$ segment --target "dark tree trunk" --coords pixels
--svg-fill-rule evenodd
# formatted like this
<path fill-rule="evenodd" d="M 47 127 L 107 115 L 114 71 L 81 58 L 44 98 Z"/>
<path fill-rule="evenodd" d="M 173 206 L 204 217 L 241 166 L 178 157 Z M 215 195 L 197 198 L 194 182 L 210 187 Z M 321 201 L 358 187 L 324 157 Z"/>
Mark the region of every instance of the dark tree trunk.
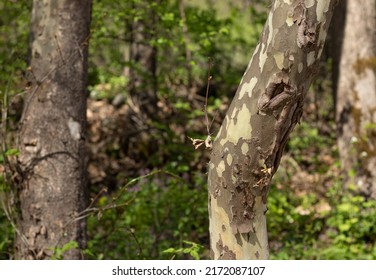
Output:
<path fill-rule="evenodd" d="M 91 0 L 52 0 L 35 0 L 32 8 L 31 38 L 30 87 L 26 95 L 24 109 L 20 123 L 19 140 L 19 164 L 22 181 L 19 192 L 19 198 L 21 211 L 18 223 L 19 234 L 16 239 L 16 259 L 49 259 L 54 253 L 54 249 L 59 248 L 71 241 L 79 247 L 64 251 L 63 258 L 68 259 L 78 259 L 83 258 L 80 249 L 85 247 L 86 239 L 85 233 L 86 227 L 85 220 L 76 220 L 77 214 L 86 207 L 86 177 L 85 150 L 87 66 L 88 45 L 91 11 Z"/>

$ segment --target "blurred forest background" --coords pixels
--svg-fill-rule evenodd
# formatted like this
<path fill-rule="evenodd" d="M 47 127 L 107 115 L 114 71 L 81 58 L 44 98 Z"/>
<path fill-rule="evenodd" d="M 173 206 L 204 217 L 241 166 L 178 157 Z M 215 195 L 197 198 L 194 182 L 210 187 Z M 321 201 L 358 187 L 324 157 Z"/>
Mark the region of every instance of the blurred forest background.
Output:
<path fill-rule="evenodd" d="M 89 53 L 88 124 L 87 130 L 88 174 L 92 212 L 88 216 L 88 246 L 85 252 L 89 259 L 209 259 L 206 170 L 210 152 L 202 147 L 195 149 L 190 138 L 205 139 L 207 135 L 204 108 L 209 68 L 211 76 L 207 109 L 211 122 L 210 132 L 215 136 L 259 38 L 269 10 L 270 1 L 212 1 L 208 0 L 124 1 L 94 0 L 93 5 Z M 308 94 L 302 120 L 292 133 L 277 173 L 274 177 L 268 200 L 267 216 L 271 259 L 376 259 L 376 202 L 360 195 L 354 183 L 344 188 L 344 178 L 352 175 L 352 170 L 342 171 L 336 139 L 335 107 L 330 49 L 333 38 L 329 37 L 319 73 Z M 17 125 L 22 113 L 23 95 L 27 86 L 25 76 L 28 67 L 30 19 L 32 1 L 15 0 L 0 2 L 0 92 L 2 103 L 2 141 L 3 153 L 0 158 L 2 206 L 10 202 L 4 200 L 11 191 L 3 173 L 5 157 L 14 162 L 18 153 L 16 139 Z M 0 259 L 12 259 L 15 228 L 4 211 L 0 211 Z M 73 244 L 66 244 L 56 254 L 56 259 Z"/>

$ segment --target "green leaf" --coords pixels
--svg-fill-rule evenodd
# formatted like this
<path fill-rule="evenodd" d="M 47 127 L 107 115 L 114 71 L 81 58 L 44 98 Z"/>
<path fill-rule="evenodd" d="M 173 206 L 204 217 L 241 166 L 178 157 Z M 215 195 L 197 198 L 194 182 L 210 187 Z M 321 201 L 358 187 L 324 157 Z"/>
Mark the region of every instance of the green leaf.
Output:
<path fill-rule="evenodd" d="M 10 156 L 14 155 L 18 156 L 19 154 L 19 150 L 17 149 L 10 149 L 6 151 L 5 154 L 6 156 Z"/>
<path fill-rule="evenodd" d="M 195 260 L 199 260 L 200 259 L 199 255 L 197 251 L 191 251 L 190 254 Z"/>
<path fill-rule="evenodd" d="M 174 253 L 177 251 L 173 248 L 168 248 L 168 249 L 161 251 L 164 253 Z"/>
<path fill-rule="evenodd" d="M 219 33 L 221 34 L 228 35 L 229 33 L 229 29 L 226 27 L 222 27 L 221 29 L 220 27 Z"/>
<path fill-rule="evenodd" d="M 340 224 L 338 227 L 338 229 L 342 232 L 348 231 L 351 227 L 351 224 L 347 223 L 343 224 Z"/>

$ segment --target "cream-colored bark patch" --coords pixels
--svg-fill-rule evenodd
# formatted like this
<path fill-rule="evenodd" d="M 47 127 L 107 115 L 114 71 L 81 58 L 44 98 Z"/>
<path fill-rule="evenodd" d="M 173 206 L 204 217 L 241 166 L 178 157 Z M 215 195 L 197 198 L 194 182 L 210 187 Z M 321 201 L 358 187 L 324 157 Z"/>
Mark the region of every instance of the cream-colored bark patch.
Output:
<path fill-rule="evenodd" d="M 246 139 L 250 138 L 252 130 L 252 128 L 250 122 L 250 117 L 251 119 L 250 113 L 245 103 L 243 106 L 236 110 L 239 110 L 237 117 L 237 121 L 235 125 L 233 118 L 230 121 L 230 123 L 227 130 L 227 140 L 235 144 L 236 144 L 239 139 L 242 138 Z"/>
<path fill-rule="evenodd" d="M 319 38 L 317 42 L 317 46 L 318 45 L 322 44 L 323 45 L 325 41 L 327 35 L 327 31 L 323 29 L 325 28 L 323 27 L 321 27 L 320 30 Z"/>
<path fill-rule="evenodd" d="M 260 70 L 262 73 L 263 69 L 263 68 L 267 59 L 267 49 L 268 47 L 271 43 L 274 36 L 273 21 L 273 16 L 274 15 L 270 14 L 267 21 L 268 27 L 269 32 L 266 44 L 263 44 L 262 47 L 260 54 L 259 61 Z M 277 2 L 279 1 L 274 1 Z"/>
<path fill-rule="evenodd" d="M 263 43 L 262 46 L 259 57 L 259 63 L 260 71 L 262 72 L 264 66 L 267 58 L 266 47 L 265 43 L 264 45 Z"/>
<path fill-rule="evenodd" d="M 222 240 L 223 246 L 228 246 L 236 255 L 236 259 L 240 260 L 259 259 L 268 259 L 268 245 L 266 223 L 266 218 L 264 213 L 266 209 L 266 205 L 262 201 L 262 197 L 256 197 L 255 202 L 255 217 L 254 224 L 256 233 L 250 233 L 248 236 L 246 235 L 233 234 L 231 230 L 223 231 L 223 228 L 230 228 L 230 218 L 228 213 L 223 208 L 218 205 L 218 200 L 211 196 L 210 203 L 211 214 L 209 227 L 211 242 L 211 247 L 214 253 L 214 259 L 218 259 L 221 252 L 218 251 L 216 245 L 219 240 Z"/>
<path fill-rule="evenodd" d="M 272 41 L 272 40 L 274 36 L 273 33 L 274 35 L 273 20 L 273 16 L 271 13 L 268 18 L 269 36 L 268 34 L 267 42 L 267 46 L 269 46 Z M 274 1 L 277 2 L 279 1 Z"/>
<path fill-rule="evenodd" d="M 239 100 L 240 98 L 241 100 L 247 91 L 249 96 L 250 96 L 255 85 L 257 81 L 257 79 L 256 77 L 252 77 L 250 81 L 247 83 L 243 83 L 240 90 L 239 95 Z M 234 113 L 233 112 L 232 118 L 234 117 Z"/>
<path fill-rule="evenodd" d="M 323 47 L 321 47 L 318 52 L 318 56 L 316 57 L 321 57 L 322 51 L 323 51 Z"/>
<path fill-rule="evenodd" d="M 298 72 L 301 73 L 303 69 L 303 63 L 300 62 L 298 65 Z"/>
<path fill-rule="evenodd" d="M 238 110 L 235 109 L 237 108 L 234 108 L 231 114 L 230 120 L 233 120 L 231 119 L 235 118 L 235 116 L 238 111 Z"/>
<path fill-rule="evenodd" d="M 241 150 L 243 155 L 247 155 L 248 151 L 249 153 L 249 148 L 248 144 L 244 142 L 241 147 Z"/>
<path fill-rule="evenodd" d="M 224 128 L 224 133 L 227 133 L 228 128 L 230 124 L 230 118 L 228 114 L 226 114 L 226 116 L 224 120 L 220 129 L 220 133 L 218 133 L 218 136 L 221 136 L 222 135 L 222 131 Z M 220 144 L 222 146 L 227 142 L 226 135 L 224 135 L 221 137 Z"/>
<path fill-rule="evenodd" d="M 209 165 L 209 170 L 213 170 L 215 167 L 214 163 L 210 162 Z"/>
<path fill-rule="evenodd" d="M 330 1 L 326 0 L 317 0 L 316 11 L 317 21 L 320 22 L 324 16 L 324 14 L 328 11 L 329 7 Z"/>
<path fill-rule="evenodd" d="M 310 7 L 314 6 L 315 2 L 315 0 L 306 0 L 305 3 L 306 8 L 312 8 Z M 321 1 L 323 0 L 318 0 Z"/>
<path fill-rule="evenodd" d="M 210 203 L 211 214 L 210 221 L 209 229 L 211 241 L 211 247 L 214 253 L 214 259 L 218 259 L 220 256 L 220 252 L 218 252 L 216 245 L 220 238 L 224 244 L 236 244 L 236 237 L 232 234 L 231 230 L 222 231 L 222 226 L 229 227 L 230 221 L 229 216 L 223 208 L 218 205 L 218 200 L 211 196 Z"/>
<path fill-rule="evenodd" d="M 286 23 L 289 27 L 293 25 L 294 23 L 294 22 L 293 18 L 294 14 L 293 10 L 290 10 L 287 15 L 286 22 Z"/>
<path fill-rule="evenodd" d="M 231 166 L 233 158 L 231 154 L 228 154 L 226 158 L 226 161 L 229 166 Z"/>
<path fill-rule="evenodd" d="M 284 53 L 282 52 L 276 52 L 278 53 L 274 54 L 274 58 L 277 66 L 279 68 L 277 69 L 282 69 L 283 67 L 284 57 Z"/>
<path fill-rule="evenodd" d="M 256 84 L 258 80 L 256 77 L 252 77 L 248 85 L 248 95 L 251 96 L 252 94 L 252 90 L 253 92 L 254 87 Z"/>
<path fill-rule="evenodd" d="M 78 140 L 81 138 L 81 125 L 77 122 L 75 121 L 71 118 L 69 118 L 68 123 L 69 130 L 71 135 L 73 139 Z"/>
<path fill-rule="evenodd" d="M 312 52 L 308 53 L 307 58 L 307 65 L 308 67 L 312 65 L 315 61 L 315 51 L 310 51 Z"/>
<path fill-rule="evenodd" d="M 244 97 L 245 92 L 245 88 L 246 82 L 245 84 L 242 80 L 241 82 L 239 92 L 239 99 L 242 99 L 243 95 Z M 233 115 L 235 111 L 236 110 L 234 110 Z"/>
<path fill-rule="evenodd" d="M 220 162 L 217 167 L 216 170 L 218 177 L 222 177 L 222 175 L 225 169 L 225 164 L 223 160 L 221 161 Z"/>

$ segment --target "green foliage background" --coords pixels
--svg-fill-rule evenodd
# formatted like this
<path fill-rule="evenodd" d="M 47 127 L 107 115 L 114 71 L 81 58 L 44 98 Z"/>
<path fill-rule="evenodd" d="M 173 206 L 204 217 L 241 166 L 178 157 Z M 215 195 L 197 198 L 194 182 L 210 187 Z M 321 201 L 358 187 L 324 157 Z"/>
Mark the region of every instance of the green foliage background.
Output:
<path fill-rule="evenodd" d="M 244 1 L 185 1 L 186 24 L 182 21 L 178 0 L 144 1 L 141 9 L 139 0 L 125 1 L 94 0 L 90 46 L 89 99 L 103 101 L 109 105 L 118 94 L 128 98 L 125 68 L 140 69 L 138 65 L 125 56 L 129 49 L 129 35 L 126 30 L 131 22 L 148 18 L 152 12 L 159 15 L 158 25 L 150 31 L 154 35 L 151 44 L 158 50 L 157 61 L 158 98 L 174 110 L 173 118 L 159 119 L 150 125 L 158 131 L 159 149 L 157 155 L 146 154 L 144 167 L 137 172 L 119 172 L 114 175 L 115 187 L 94 183 L 90 186 L 92 211 L 88 218 L 88 247 L 84 253 L 91 259 L 209 259 L 206 175 L 207 151 L 195 150 L 186 136 L 205 139 L 206 135 L 202 102 L 193 104 L 185 93 L 193 89 L 196 95 L 204 97 L 207 82 L 208 60 L 213 62 L 208 112 L 211 117 L 217 116 L 211 130 L 215 134 L 255 46 L 266 18 L 267 7 L 265 1 L 250 1 L 252 5 L 244 5 Z M 323 74 L 319 77 L 322 90 L 318 91 L 314 85 L 308 97 L 308 104 L 314 97 L 321 102 L 312 110 L 307 109 L 302 123 L 293 133 L 280 168 L 275 177 L 268 201 L 268 229 L 272 259 L 376 259 L 376 201 L 367 201 L 355 193 L 357 186 L 345 191 L 343 187 L 335 141 L 335 127 L 331 111 L 330 76 Z M 0 6 L 0 92 L 3 110 L 8 109 L 8 118 L 2 121 L 8 128 L 6 140 L 7 146 L 0 158 L 0 164 L 4 164 L 4 157 L 16 157 L 5 152 L 16 148 L 14 138 L 20 111 L 12 107 L 12 100 L 24 92 L 28 60 L 28 41 L 31 1 L 1 1 Z M 13 258 L 14 229 L 4 212 L 0 210 L 0 259 Z M 119 146 L 111 143 L 106 146 L 105 156 L 111 162 L 117 162 L 123 155 Z M 0 179 L 1 198 L 6 204 L 11 190 L 3 175 Z M 60 259 L 63 251 L 76 246 L 70 243 L 56 250 L 55 258 Z M 330 69 L 330 62 L 322 63 L 326 74 Z M 187 25 L 189 41 L 186 41 L 183 25 Z M 187 61 L 185 49 L 191 51 L 192 57 Z M 326 110 L 318 110 L 326 106 Z"/>

